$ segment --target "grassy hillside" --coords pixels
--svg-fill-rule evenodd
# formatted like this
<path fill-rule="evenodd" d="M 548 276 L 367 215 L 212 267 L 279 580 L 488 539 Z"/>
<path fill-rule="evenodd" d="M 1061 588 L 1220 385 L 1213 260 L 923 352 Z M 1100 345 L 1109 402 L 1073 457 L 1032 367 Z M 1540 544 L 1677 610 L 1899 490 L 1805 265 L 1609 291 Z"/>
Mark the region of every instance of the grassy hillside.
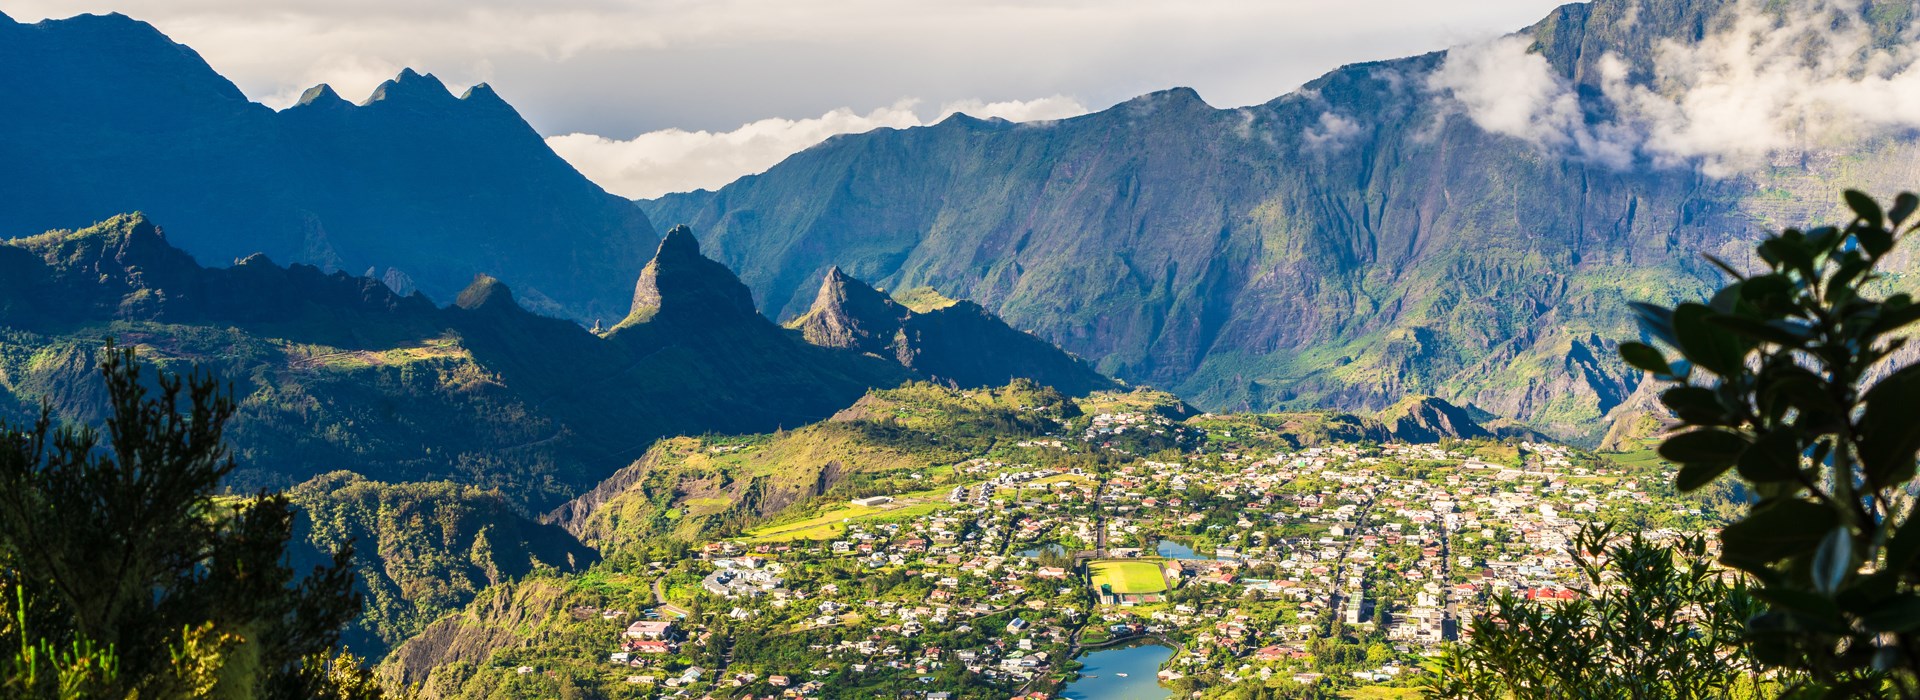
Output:
<path fill-rule="evenodd" d="M 898 388 L 874 391 L 829 420 L 792 430 L 749 436 L 682 437 L 663 441 L 594 490 L 551 515 L 582 540 L 611 553 L 666 537 L 683 540 L 780 531 L 782 525 L 813 518 L 843 506 L 847 500 L 865 496 L 940 491 L 968 480 L 952 467 L 963 461 L 1013 448 L 1012 443 L 1061 428 L 1062 422 L 1078 414 L 1078 407 L 1058 391 L 1023 382 L 996 389 L 960 390 L 929 383 L 911 383 Z"/>

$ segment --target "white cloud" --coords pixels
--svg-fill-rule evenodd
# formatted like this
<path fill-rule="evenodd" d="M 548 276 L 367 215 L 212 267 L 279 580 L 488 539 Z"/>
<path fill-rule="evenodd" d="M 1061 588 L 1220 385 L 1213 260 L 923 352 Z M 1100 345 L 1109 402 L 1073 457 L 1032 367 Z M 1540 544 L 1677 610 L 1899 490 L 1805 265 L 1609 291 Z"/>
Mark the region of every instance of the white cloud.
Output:
<path fill-rule="evenodd" d="M 1775 154 L 1842 149 L 1861 140 L 1920 128 L 1920 23 L 1878 48 L 1859 0 L 1823 0 L 1770 11 L 1754 0 L 1742 0 L 1723 13 L 1699 42 L 1664 41 L 1655 51 L 1651 81 L 1631 82 L 1627 63 L 1611 53 L 1598 59 L 1600 97 L 1614 117 L 1602 123 L 1588 123 L 1573 87 L 1539 55 L 1528 51 L 1530 39 L 1513 36 L 1457 47 L 1428 78 L 1428 87 L 1443 95 L 1443 109 L 1462 111 L 1483 129 L 1622 169 L 1641 161 L 1656 167 L 1696 167 L 1712 177 L 1728 177 L 1764 166 Z M 1635 5 L 1626 13 L 1629 22 L 1638 16 Z"/>
<path fill-rule="evenodd" d="M 1303 130 L 1302 137 L 1306 149 L 1310 151 L 1332 153 L 1342 150 L 1363 132 L 1361 125 L 1352 119 L 1333 112 L 1323 112 L 1316 123 Z"/>
<path fill-rule="evenodd" d="M 1610 80 L 1604 90 L 1645 139 L 1642 148 L 1661 165 L 1697 162 L 1709 175 L 1724 176 L 1763 165 L 1769 155 L 1781 152 L 1838 148 L 1862 139 L 1920 127 L 1920 41 L 1912 28 L 1889 48 L 1876 48 L 1858 2 L 1828 0 L 1778 16 L 1761 10 L 1750 0 L 1745 0 L 1726 27 L 1691 45 L 1668 41 L 1656 54 L 1657 78 L 1651 86 Z"/>
<path fill-rule="evenodd" d="M 1067 94 L 1102 106 L 1175 85 L 1193 86 L 1219 107 L 1263 103 L 1343 63 L 1394 58 L 1525 25 L 1562 0 L 1478 0 L 1468 3 L 1392 0 L 1327 3 L 1298 0 L 821 0 L 400 0 L 5 0 L 5 11 L 21 21 L 116 10 L 150 23 L 197 50 L 247 94 L 272 106 L 288 105 L 306 88 L 325 81 L 354 101 L 406 66 L 434 74 L 452 86 L 489 82 L 544 134 L 583 132 L 625 138 L 664 127 L 722 130 L 768 115 L 818 115 L 838 106 L 886 104 L 906 94 L 937 104 L 967 98 Z"/>
<path fill-rule="evenodd" d="M 1478 126 L 1489 132 L 1511 136 L 1540 145 L 1557 146 L 1572 141 L 1568 133 L 1580 122 L 1580 107 L 1576 97 L 1560 77 L 1554 73 L 1544 57 L 1529 50 L 1532 41 L 1523 36 L 1506 36 L 1489 41 L 1457 47 L 1449 52 L 1441 66 L 1428 76 L 1427 88 L 1448 94 Z"/>
<path fill-rule="evenodd" d="M 867 132 L 878 128 L 906 128 L 934 123 L 958 111 L 980 118 L 999 118 L 1020 122 L 1066 118 L 1086 113 L 1088 109 L 1069 97 L 1057 96 L 1032 100 L 991 102 L 969 100 L 946 104 L 925 120 L 915 110 L 916 100 L 905 100 L 861 115 L 843 107 L 810 119 L 762 119 L 726 132 L 690 131 L 675 129 L 652 131 L 626 141 L 579 133 L 548 137 L 548 144 L 585 175 L 611 192 L 633 198 L 650 198 L 673 192 L 718 188 L 742 176 L 762 172 L 791 155 L 838 134 Z"/>

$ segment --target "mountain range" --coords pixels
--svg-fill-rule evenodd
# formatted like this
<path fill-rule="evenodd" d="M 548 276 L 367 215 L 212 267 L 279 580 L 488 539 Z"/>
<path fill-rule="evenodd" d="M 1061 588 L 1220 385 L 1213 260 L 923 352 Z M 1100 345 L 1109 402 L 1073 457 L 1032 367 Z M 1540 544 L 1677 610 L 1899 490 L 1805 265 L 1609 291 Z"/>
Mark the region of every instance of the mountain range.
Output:
<path fill-rule="evenodd" d="M 434 77 L 406 70 L 354 105 L 323 85 L 306 92 L 296 105 L 279 112 L 249 100 L 194 52 L 144 23 L 113 13 L 21 24 L 0 14 L 0 127 L 0 190 L 0 239 L 81 226 L 136 210 L 168 223 L 174 242 L 205 264 L 221 265 L 255 253 L 332 270 L 369 271 L 403 293 L 418 289 L 445 303 L 478 272 L 515 279 L 523 303 L 543 313 L 584 320 L 619 318 L 634 276 L 659 237 L 644 213 L 588 181 L 548 148 L 537 133 L 490 87 L 478 84 L 457 98 Z"/>
<path fill-rule="evenodd" d="M 1599 0 L 1565 6 L 1509 38 L 1409 58 L 1345 66 L 1263 105 L 1217 110 L 1187 88 L 1152 93 L 1083 117 L 1019 124 L 956 115 L 934 126 L 839 136 L 726 187 L 641 202 L 651 217 L 702 228 L 716 258 L 737 268 L 776 318 L 806 314 L 818 276 L 830 267 L 895 289 L 928 286 L 971 299 L 1129 382 L 1165 387 L 1208 409 L 1384 408 L 1407 394 L 1432 394 L 1528 423 L 1562 438 L 1598 442 L 1613 422 L 1638 423 L 1640 376 L 1615 359 L 1614 343 L 1637 336 L 1626 302 L 1699 299 L 1721 279 L 1702 253 L 1740 262 L 1763 231 L 1827 221 L 1843 185 L 1888 194 L 1914 185 L 1915 140 L 1906 131 L 1835 148 L 1790 148 L 1755 168 L 1735 170 L 1709 156 L 1678 157 L 1674 137 L 1628 119 L 1639 105 L 1689 107 L 1686 80 L 1738 79 L 1745 64 L 1683 72 L 1752 45 L 1807 52 L 1755 59 L 1782 80 L 1793 80 L 1792 66 L 1832 62 L 1835 81 L 1871 71 L 1869 51 L 1896 46 L 1911 24 L 1911 3 L 1873 2 L 1836 9 L 1817 3 L 1749 3 L 1730 0 Z M 1795 40 L 1747 38 L 1756 25 Z M 1744 95 L 1736 83 L 1717 95 L 1726 102 Z"/>
<path fill-rule="evenodd" d="M 0 414 L 26 420 L 43 403 L 65 420 L 96 422 L 106 410 L 94 360 L 107 339 L 134 346 L 163 367 L 194 362 L 236 387 L 240 413 L 231 433 L 241 463 L 236 488 L 282 487 L 343 467 L 382 481 L 450 480 L 509 489 L 522 507 L 543 509 L 594 485 L 666 436 L 758 432 L 815 423 L 845 408 L 871 389 L 924 378 L 971 388 L 1029 376 L 1084 392 L 1117 386 L 1065 353 L 962 302 L 949 302 L 952 312 L 915 315 L 906 356 L 809 341 L 800 331 L 781 328 L 756 311 L 750 291 L 724 266 L 705 257 L 687 227 L 672 229 L 639 268 L 625 320 L 601 333 L 523 309 L 505 282 L 479 275 L 445 308 L 420 293 L 401 297 L 382 281 L 295 263 L 285 268 L 257 253 L 228 268 L 202 268 L 143 215 L 122 215 L 80 231 L 58 230 L 0 244 Z"/>
<path fill-rule="evenodd" d="M 1108 378 L 1169 389 L 1206 410 L 1383 410 L 1408 395 L 1430 395 L 1583 443 L 1628 441 L 1655 425 L 1641 376 L 1613 358 L 1615 342 L 1637 336 L 1626 303 L 1699 299 L 1720 280 L 1703 253 L 1740 263 L 1761 231 L 1824 221 L 1843 185 L 1889 193 L 1920 178 L 1912 129 L 1882 129 L 1839 145 L 1808 122 L 1785 144 L 1669 123 L 1712 93 L 1692 86 L 1757 70 L 1843 81 L 1899 70 L 1913 7 L 1886 0 L 1851 6 L 1723 0 L 1601 0 L 1564 6 L 1512 36 L 1407 58 L 1345 66 L 1265 104 L 1217 110 L 1187 88 L 1155 92 L 1080 118 L 1020 124 L 955 115 L 933 126 L 838 136 L 723 188 L 631 203 L 603 192 L 559 159 L 501 97 L 483 84 L 456 98 L 431 76 L 407 70 L 355 105 L 321 85 L 281 112 L 249 101 L 191 50 L 119 14 L 21 24 L 0 16 L 0 156 L 14 166 L 1 176 L 0 235 L 22 236 L 140 210 L 168 223 L 174 243 L 205 265 L 254 255 L 377 279 L 402 299 L 416 290 L 441 303 L 456 300 L 479 274 L 512 281 L 514 307 L 667 343 L 656 330 L 627 328 L 659 311 L 636 300 L 633 285 L 660 239 L 652 221 L 690 225 L 715 263 L 738 272 L 743 289 L 709 290 L 729 314 L 750 307 L 825 345 L 881 356 L 924 375 L 987 385 L 1006 377 L 960 366 L 980 353 L 921 327 L 997 319 L 1065 349 Z M 1070 360 L 1047 369 L 1070 389 L 1094 389 L 1106 381 Z M 839 279 L 902 291 L 902 300 L 865 295 Z M 1772 50 L 1745 63 L 1719 54 Z M 940 294 L 974 303 L 938 309 Z M 794 421 L 830 414 L 830 409 L 786 414 Z"/>

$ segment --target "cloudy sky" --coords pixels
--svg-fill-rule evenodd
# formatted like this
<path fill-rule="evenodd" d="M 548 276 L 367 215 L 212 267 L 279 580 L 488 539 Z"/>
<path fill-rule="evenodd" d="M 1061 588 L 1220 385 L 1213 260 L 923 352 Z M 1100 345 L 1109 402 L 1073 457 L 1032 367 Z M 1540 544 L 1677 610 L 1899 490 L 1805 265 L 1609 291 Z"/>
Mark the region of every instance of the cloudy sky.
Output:
<path fill-rule="evenodd" d="M 885 0 L 0 0 L 0 9 L 21 21 L 113 10 L 144 20 L 197 50 L 252 98 L 280 108 L 309 86 L 325 81 L 353 100 L 407 66 L 439 76 L 457 91 L 475 82 L 489 82 L 582 171 L 617 193 L 636 197 L 725 184 L 835 133 L 932 122 L 954 110 L 1018 120 L 1068 117 L 1168 86 L 1193 86 L 1215 107 L 1264 103 L 1341 64 L 1409 55 L 1488 38 L 1533 23 L 1561 0 Z"/>

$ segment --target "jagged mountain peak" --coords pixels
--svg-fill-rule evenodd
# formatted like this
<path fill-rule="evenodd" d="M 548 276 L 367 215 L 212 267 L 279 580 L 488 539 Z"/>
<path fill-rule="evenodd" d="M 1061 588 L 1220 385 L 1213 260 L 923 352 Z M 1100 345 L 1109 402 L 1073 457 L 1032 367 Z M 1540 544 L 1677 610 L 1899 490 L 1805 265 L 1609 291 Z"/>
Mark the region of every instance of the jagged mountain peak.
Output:
<path fill-rule="evenodd" d="M 482 82 L 472 85 L 458 97 L 460 101 L 472 107 L 486 107 L 506 110 L 512 112 L 517 118 L 518 114 L 497 92 L 490 84 Z"/>
<path fill-rule="evenodd" d="M 995 129 L 1014 126 L 1015 123 L 1000 117 L 981 118 L 961 112 L 954 112 L 941 120 L 934 126 L 941 127 L 955 127 L 979 129 Z"/>
<path fill-rule="evenodd" d="M 787 325 L 800 332 L 805 341 L 821 346 L 853 350 L 887 358 L 931 378 L 972 387 L 999 386 L 1016 379 L 1027 379 L 1076 395 L 1119 386 L 1078 358 L 1039 338 L 1015 328 L 977 304 L 950 299 L 929 288 L 916 288 L 897 299 L 851 276 L 835 265 L 827 269 L 810 310 Z"/>
<path fill-rule="evenodd" d="M 341 97 L 329 84 L 322 83 L 309 88 L 304 91 L 293 107 L 296 108 L 313 107 L 334 108 L 351 106 L 350 102 Z"/>
<path fill-rule="evenodd" d="M 1136 115 L 1156 114 L 1163 111 L 1172 112 L 1195 111 L 1200 110 L 1213 111 L 1213 107 L 1204 101 L 1195 89 L 1188 87 L 1176 87 L 1148 93 L 1132 98 L 1116 106 Z"/>
<path fill-rule="evenodd" d="M 891 346 L 904 320 L 912 315 L 910 311 L 870 285 L 848 275 L 835 264 L 825 275 L 809 311 L 788 325 L 801 331 L 807 341 L 816 345 L 851 349 L 883 356 L 895 355 Z"/>
<path fill-rule="evenodd" d="M 456 297 L 455 306 L 470 311 L 520 310 L 511 290 L 505 283 L 490 275 L 480 274 L 475 276 L 473 282 Z"/>
<path fill-rule="evenodd" d="M 863 308 L 890 308 L 898 306 L 893 300 L 884 293 L 858 279 L 847 274 L 836 265 L 830 268 L 824 277 L 815 301 L 815 308 L 828 303 L 847 305 L 857 305 Z"/>
<path fill-rule="evenodd" d="M 456 98 L 443 82 L 430 73 L 420 73 L 409 67 L 403 69 L 396 77 L 380 84 L 360 106 L 366 106 L 382 102 L 405 102 L 452 101 Z"/>
<path fill-rule="evenodd" d="M 50 264 L 66 270 L 82 270 L 105 274 L 108 269 L 130 266 L 157 266 L 193 265 L 191 258 L 169 244 L 162 230 L 142 212 L 117 215 L 86 228 L 71 230 L 57 230 L 15 241 L 22 247 L 40 254 Z"/>
<path fill-rule="evenodd" d="M 694 236 L 690 228 L 684 224 L 675 226 L 666 233 L 657 249 L 655 259 L 669 258 L 702 257 L 698 240 Z"/>
<path fill-rule="evenodd" d="M 753 303 L 751 292 L 728 267 L 703 256 L 698 242 L 687 225 L 673 227 L 662 239 L 654 256 L 643 269 L 636 284 L 629 315 L 615 329 L 663 319 L 683 327 L 707 327 L 721 325 L 746 317 L 762 320 Z"/>

